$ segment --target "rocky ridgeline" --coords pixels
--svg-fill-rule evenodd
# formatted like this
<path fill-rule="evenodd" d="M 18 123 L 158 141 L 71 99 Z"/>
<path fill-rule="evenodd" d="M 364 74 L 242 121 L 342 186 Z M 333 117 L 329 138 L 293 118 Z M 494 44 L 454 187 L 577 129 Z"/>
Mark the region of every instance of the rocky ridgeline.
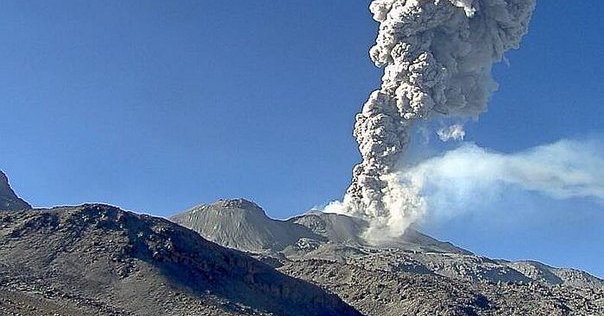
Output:
<path fill-rule="evenodd" d="M 377 245 L 367 243 L 361 236 L 367 225 L 364 221 L 343 215 L 312 212 L 284 221 L 270 219 L 263 212 L 257 212 L 258 206 L 248 201 L 244 203 L 238 200 L 231 202 L 220 201 L 212 204 L 198 206 L 171 218 L 176 222 L 197 231 L 203 236 L 218 243 L 245 251 L 289 275 L 313 282 L 338 295 L 345 301 L 367 315 L 604 315 L 604 281 L 579 270 L 556 268 L 532 261 L 513 262 L 482 257 L 448 243 L 439 241 L 411 229 L 399 238 Z M 254 220 L 247 221 L 251 210 L 256 210 Z M 244 239 L 246 247 L 236 247 Z"/>

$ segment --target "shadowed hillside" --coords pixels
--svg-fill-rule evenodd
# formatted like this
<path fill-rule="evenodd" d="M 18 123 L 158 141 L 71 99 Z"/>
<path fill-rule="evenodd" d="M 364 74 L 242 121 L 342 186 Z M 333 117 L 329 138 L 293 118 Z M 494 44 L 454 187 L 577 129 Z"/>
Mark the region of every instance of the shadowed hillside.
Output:
<path fill-rule="evenodd" d="M 279 273 L 269 266 L 234 250 L 225 248 L 204 239 L 194 232 L 163 219 L 130 213 L 108 205 L 83 205 L 79 206 L 0 213 L 0 310 L 0 314 L 40 315 L 56 313 L 63 315 L 298 315 L 361 315 L 334 295 L 327 293 L 319 287 Z"/>

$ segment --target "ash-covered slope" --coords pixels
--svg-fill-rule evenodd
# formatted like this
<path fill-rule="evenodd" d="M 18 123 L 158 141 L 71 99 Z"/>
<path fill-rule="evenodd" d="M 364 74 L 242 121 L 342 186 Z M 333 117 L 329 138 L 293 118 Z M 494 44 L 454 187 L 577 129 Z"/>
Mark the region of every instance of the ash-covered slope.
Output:
<path fill-rule="evenodd" d="M 270 252 L 291 251 L 301 247 L 307 249 L 321 245 L 341 245 L 357 247 L 366 246 L 372 246 L 362 236 L 368 224 L 365 220 L 344 215 L 314 211 L 282 221 L 269 218 L 261 207 L 250 201 L 244 199 L 218 200 L 211 204 L 197 206 L 170 218 L 174 222 L 198 232 L 205 238 L 225 246 L 241 250 L 253 252 Z M 402 237 L 381 243 L 379 247 L 385 247 L 401 249 L 412 251 L 445 252 L 471 254 L 466 250 L 456 247 L 449 243 L 439 241 L 413 230 L 409 229 Z"/>
<path fill-rule="evenodd" d="M 330 243 L 364 246 L 382 248 L 394 248 L 408 251 L 471 254 L 471 252 L 455 246 L 448 242 L 442 242 L 423 234 L 412 228 L 407 229 L 402 236 L 395 238 L 380 240 L 379 244 L 370 243 L 362 237 L 365 231 L 369 226 L 367 222 L 359 218 L 333 213 L 326 213 L 318 211 L 311 211 L 305 214 L 291 218 L 287 222 L 292 222 L 306 227 L 318 235 L 325 237 Z"/>
<path fill-rule="evenodd" d="M 360 315 L 357 311 L 344 303 L 335 295 L 327 293 L 319 287 L 285 275 L 262 263 L 235 250 L 225 248 L 202 238 L 197 233 L 163 219 L 131 213 L 107 205 L 81 205 L 83 206 L 8 212 L 0 212 L 0 315 L 235 315 Z"/>
<path fill-rule="evenodd" d="M 304 227 L 296 224 L 271 219 L 265 214 L 264 210 L 254 203 L 243 199 L 232 199 L 230 200 L 220 200 L 208 205 L 200 205 L 192 208 L 181 214 L 176 215 L 170 218 L 174 222 L 198 232 L 205 238 L 225 246 L 241 250 L 256 252 L 268 250 L 282 250 L 286 247 L 295 243 L 301 238 L 324 239 Z"/>
<path fill-rule="evenodd" d="M 22 199 L 18 197 L 12 189 L 9 184 L 8 177 L 0 170 L 0 211 L 5 210 L 16 210 L 31 209 L 31 205 L 30 205 Z"/>

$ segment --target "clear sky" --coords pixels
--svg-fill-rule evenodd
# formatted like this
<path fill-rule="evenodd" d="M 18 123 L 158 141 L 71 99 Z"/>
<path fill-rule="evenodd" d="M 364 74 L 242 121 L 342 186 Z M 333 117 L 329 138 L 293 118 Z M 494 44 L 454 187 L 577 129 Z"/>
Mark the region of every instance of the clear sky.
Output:
<path fill-rule="evenodd" d="M 371 91 L 378 87 L 382 71 L 371 64 L 367 52 L 374 40 L 377 26 L 367 9 L 368 1 L 333 0 L 297 1 L 3 1 L 0 7 L 0 168 L 10 176 L 14 189 L 35 207 L 98 201 L 165 217 L 194 205 L 228 197 L 246 197 L 259 203 L 271 217 L 285 218 L 341 197 L 350 181 L 351 167 L 360 159 L 352 133 L 354 116 Z M 603 51 L 604 1 L 539 1 L 529 31 L 520 50 L 507 53 L 508 64 L 497 65 L 493 71 L 500 87 L 490 102 L 489 111 L 467 127 L 467 140 L 498 151 L 513 152 L 564 138 L 600 137 L 604 131 Z M 426 224 L 424 230 L 485 256 L 513 259 L 534 258 L 554 265 L 579 267 L 604 277 L 604 206 L 595 200 L 558 201 L 538 196 L 520 199 L 516 194 L 478 211 Z"/>

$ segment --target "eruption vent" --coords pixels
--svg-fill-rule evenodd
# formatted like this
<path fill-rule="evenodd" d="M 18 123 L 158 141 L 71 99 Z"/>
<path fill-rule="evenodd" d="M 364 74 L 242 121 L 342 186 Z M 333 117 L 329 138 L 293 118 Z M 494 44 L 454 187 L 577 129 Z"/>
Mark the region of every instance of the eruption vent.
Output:
<path fill-rule="evenodd" d="M 377 67 L 385 67 L 381 87 L 372 93 L 356 118 L 354 134 L 358 142 L 363 161 L 354 168 L 352 183 L 348 189 L 342 206 L 345 213 L 382 221 L 390 221 L 394 217 L 413 217 L 422 206 L 422 201 L 413 187 L 406 187 L 391 180 L 396 165 L 406 150 L 415 121 L 439 117 L 476 117 L 485 110 L 488 97 L 498 87 L 491 77 L 492 64 L 501 60 L 505 51 L 518 47 L 520 40 L 527 31 L 529 20 L 535 5 L 535 0 L 375 0 L 369 5 L 373 18 L 380 23 L 376 44 L 370 49 L 370 57 Z"/>

